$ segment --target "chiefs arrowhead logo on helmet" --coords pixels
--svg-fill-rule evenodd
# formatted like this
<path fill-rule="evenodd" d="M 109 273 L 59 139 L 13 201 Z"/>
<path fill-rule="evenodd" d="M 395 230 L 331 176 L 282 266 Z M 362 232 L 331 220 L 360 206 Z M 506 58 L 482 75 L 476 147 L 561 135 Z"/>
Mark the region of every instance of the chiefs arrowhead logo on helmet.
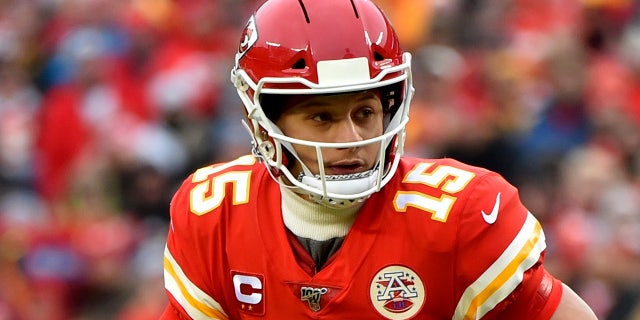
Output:
<path fill-rule="evenodd" d="M 242 33 L 238 50 L 238 53 L 241 54 L 245 52 L 256 42 L 258 37 L 255 20 L 255 16 L 251 16 L 249 20 Z"/>

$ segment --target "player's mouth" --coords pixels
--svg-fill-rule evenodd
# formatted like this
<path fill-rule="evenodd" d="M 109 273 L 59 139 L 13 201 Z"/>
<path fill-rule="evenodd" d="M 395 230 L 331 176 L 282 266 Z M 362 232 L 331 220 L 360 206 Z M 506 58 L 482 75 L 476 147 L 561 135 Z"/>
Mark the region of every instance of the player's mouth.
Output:
<path fill-rule="evenodd" d="M 364 161 L 360 160 L 344 160 L 325 165 L 325 169 L 327 174 L 332 175 L 345 175 L 357 173 L 362 172 L 368 170 L 368 169 L 365 165 Z"/>

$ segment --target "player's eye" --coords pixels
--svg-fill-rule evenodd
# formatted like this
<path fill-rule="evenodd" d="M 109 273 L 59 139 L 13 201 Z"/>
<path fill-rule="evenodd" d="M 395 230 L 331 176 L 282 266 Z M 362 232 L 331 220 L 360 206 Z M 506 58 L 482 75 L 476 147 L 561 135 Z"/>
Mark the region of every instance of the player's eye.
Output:
<path fill-rule="evenodd" d="M 311 116 L 311 119 L 318 122 L 326 122 L 331 120 L 332 118 L 330 113 L 318 113 Z"/>

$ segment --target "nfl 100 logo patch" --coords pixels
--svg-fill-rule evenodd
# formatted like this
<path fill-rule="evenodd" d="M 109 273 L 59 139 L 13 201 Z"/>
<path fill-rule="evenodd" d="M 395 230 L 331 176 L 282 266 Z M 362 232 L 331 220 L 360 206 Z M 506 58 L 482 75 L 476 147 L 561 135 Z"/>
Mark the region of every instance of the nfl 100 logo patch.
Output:
<path fill-rule="evenodd" d="M 423 306 L 426 297 L 424 286 L 418 275 L 408 267 L 396 265 L 392 265 L 384 268 L 377 273 L 372 280 L 370 286 L 370 297 L 373 305 L 378 312 L 383 316 L 389 319 L 407 319 L 416 315 Z"/>
<path fill-rule="evenodd" d="M 301 287 L 300 291 L 300 295 L 301 301 L 306 301 L 309 305 L 310 309 L 317 313 L 321 308 L 321 300 L 322 296 L 329 292 L 327 288 L 302 287 Z"/>

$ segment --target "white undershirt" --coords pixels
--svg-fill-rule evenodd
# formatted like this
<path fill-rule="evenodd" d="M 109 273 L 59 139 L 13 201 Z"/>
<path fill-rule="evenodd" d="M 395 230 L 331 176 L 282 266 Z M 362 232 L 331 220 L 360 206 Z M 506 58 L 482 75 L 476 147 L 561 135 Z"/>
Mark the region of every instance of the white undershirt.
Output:
<path fill-rule="evenodd" d="M 282 213 L 285 226 L 296 236 L 318 241 L 322 241 L 345 236 L 353 224 L 361 205 L 343 209 L 330 208 L 314 202 L 306 200 L 296 193 L 285 187 L 281 187 L 282 201 Z"/>

